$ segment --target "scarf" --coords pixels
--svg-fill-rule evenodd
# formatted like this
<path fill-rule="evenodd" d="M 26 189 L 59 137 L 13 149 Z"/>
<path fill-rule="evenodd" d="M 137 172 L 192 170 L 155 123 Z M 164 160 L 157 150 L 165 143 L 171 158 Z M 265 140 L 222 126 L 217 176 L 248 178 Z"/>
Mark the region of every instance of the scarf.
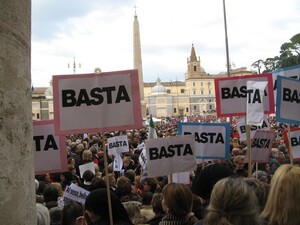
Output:
<path fill-rule="evenodd" d="M 169 214 L 165 215 L 167 216 L 164 216 L 159 224 L 160 225 L 188 225 L 189 223 L 188 218 L 185 216 L 177 216 Z"/>

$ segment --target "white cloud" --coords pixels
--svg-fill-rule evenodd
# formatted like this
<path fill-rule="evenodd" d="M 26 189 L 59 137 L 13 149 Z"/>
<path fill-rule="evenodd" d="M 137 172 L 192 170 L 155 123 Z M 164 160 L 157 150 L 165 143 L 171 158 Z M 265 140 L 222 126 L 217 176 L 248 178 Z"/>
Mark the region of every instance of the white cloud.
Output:
<path fill-rule="evenodd" d="M 144 82 L 154 82 L 158 76 L 164 81 L 177 80 L 183 80 L 187 68 L 186 61 L 190 54 L 191 44 L 195 45 L 197 56 L 200 56 L 202 65 L 208 73 L 214 74 L 226 70 L 225 38 L 222 0 L 205 0 L 158 0 L 112 1 L 104 5 L 102 1 L 71 1 L 61 1 L 57 4 L 50 4 L 51 0 L 45 0 L 38 4 L 39 0 L 33 0 L 32 71 L 32 81 L 34 86 L 48 86 L 53 74 L 73 74 L 73 69 L 67 67 L 68 63 L 72 63 L 75 55 L 77 63 L 81 63 L 82 67 L 76 69 L 76 73 L 90 73 L 98 66 L 104 71 L 132 69 L 133 65 L 133 31 L 134 7 L 136 3 L 140 28 Z M 246 66 L 249 70 L 252 63 L 257 60 L 278 55 L 282 43 L 288 42 L 291 37 L 299 32 L 300 22 L 300 8 L 296 0 L 291 0 L 284 2 L 277 0 L 252 1 L 238 0 L 227 0 L 226 5 L 229 49 L 230 59 L 237 67 Z"/>

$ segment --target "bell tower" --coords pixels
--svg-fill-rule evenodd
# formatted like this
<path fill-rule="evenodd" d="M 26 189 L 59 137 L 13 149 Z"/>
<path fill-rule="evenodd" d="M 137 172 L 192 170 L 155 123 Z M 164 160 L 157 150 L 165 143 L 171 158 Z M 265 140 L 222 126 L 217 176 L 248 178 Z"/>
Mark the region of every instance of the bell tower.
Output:
<path fill-rule="evenodd" d="M 185 79 L 187 80 L 193 78 L 199 78 L 204 75 L 206 74 L 204 70 L 201 66 L 200 56 L 197 60 L 197 58 L 194 46 L 192 43 L 191 53 L 189 58 L 187 58 L 187 68 L 188 66 L 187 72 L 185 75 Z"/>

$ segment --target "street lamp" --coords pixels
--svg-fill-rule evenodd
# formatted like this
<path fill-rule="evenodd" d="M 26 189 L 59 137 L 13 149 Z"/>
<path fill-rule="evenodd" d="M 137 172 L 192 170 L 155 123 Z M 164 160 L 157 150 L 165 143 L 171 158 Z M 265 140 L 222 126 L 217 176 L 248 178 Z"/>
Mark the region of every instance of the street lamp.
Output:
<path fill-rule="evenodd" d="M 77 65 L 80 69 L 81 67 L 81 63 L 78 63 L 78 66 L 75 60 L 75 57 L 73 57 L 73 67 L 72 65 L 73 69 L 74 75 L 76 72 Z M 68 68 L 70 68 L 70 63 L 68 63 Z"/>

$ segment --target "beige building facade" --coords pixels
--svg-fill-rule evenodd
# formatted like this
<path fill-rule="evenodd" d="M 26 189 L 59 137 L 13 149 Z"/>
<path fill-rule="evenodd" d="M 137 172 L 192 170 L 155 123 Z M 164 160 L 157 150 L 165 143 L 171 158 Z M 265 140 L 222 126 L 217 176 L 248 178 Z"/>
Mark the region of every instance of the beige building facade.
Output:
<path fill-rule="evenodd" d="M 200 57 L 197 58 L 194 46 L 192 45 L 190 57 L 187 60 L 187 70 L 184 76 L 184 81 L 162 82 L 160 78 L 157 78 L 156 82 L 144 83 L 143 91 L 146 110 L 147 115 L 151 114 L 155 117 L 161 118 L 168 117 L 199 115 L 208 115 L 215 114 L 216 110 L 216 104 L 214 78 L 227 77 L 227 73 L 212 74 L 206 73 L 201 64 Z M 34 88 L 32 95 L 32 116 L 34 120 L 54 119 L 53 108 L 52 81 L 49 88 Z M 230 76 L 241 76 L 254 74 L 243 66 L 242 68 L 232 69 Z"/>

